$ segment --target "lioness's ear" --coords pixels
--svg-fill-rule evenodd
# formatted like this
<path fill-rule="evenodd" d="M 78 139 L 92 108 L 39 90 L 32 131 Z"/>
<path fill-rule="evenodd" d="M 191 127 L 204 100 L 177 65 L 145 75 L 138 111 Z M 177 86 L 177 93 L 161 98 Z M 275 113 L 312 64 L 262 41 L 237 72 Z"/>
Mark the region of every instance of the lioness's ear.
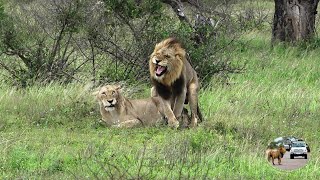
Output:
<path fill-rule="evenodd" d="M 96 91 L 92 93 L 93 96 L 97 96 L 99 92 L 100 91 Z"/>
<path fill-rule="evenodd" d="M 117 90 L 119 90 L 123 87 L 120 85 L 116 85 L 115 88 Z"/>

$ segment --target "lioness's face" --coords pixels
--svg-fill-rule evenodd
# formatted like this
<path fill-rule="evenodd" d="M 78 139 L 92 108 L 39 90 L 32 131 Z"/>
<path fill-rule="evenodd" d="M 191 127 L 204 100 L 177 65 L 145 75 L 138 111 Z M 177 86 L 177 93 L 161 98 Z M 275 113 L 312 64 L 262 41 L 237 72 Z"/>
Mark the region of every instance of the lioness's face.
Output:
<path fill-rule="evenodd" d="M 166 73 L 172 71 L 176 65 L 177 61 L 179 61 L 180 60 L 176 58 L 174 50 L 171 48 L 163 48 L 155 52 L 151 55 L 151 60 L 150 65 L 154 72 L 154 78 L 159 79 L 163 78 L 163 75 L 164 77 Z"/>
<path fill-rule="evenodd" d="M 106 85 L 108 86 L 103 86 L 99 91 L 97 95 L 97 98 L 99 102 L 100 106 L 105 107 L 103 108 L 107 111 L 112 111 L 114 110 L 116 105 L 117 105 L 117 101 L 119 94 L 118 90 L 121 87 L 112 85 Z"/>

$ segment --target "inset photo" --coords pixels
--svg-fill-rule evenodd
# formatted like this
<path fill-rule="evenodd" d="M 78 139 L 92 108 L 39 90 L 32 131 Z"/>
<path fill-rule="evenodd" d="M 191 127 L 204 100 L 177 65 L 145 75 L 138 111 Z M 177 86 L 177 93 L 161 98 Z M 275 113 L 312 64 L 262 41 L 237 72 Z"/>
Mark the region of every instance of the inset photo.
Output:
<path fill-rule="evenodd" d="M 292 136 L 287 136 L 285 137 L 279 137 L 270 142 L 265 153 L 266 153 L 266 158 L 271 166 L 278 168 L 282 170 L 294 170 L 305 166 L 310 158 L 310 148 L 309 144 L 304 141 L 304 139 Z"/>

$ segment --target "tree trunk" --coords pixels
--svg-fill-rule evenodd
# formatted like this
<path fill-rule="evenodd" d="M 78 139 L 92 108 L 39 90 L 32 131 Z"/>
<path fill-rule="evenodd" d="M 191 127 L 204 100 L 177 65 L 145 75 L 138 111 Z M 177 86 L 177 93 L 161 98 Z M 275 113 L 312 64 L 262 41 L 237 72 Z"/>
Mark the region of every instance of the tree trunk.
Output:
<path fill-rule="evenodd" d="M 315 32 L 315 20 L 317 12 L 317 7 L 319 0 L 275 0 L 275 10 L 273 23 L 272 38 L 272 42 L 278 42 L 276 41 L 285 42 L 291 42 L 302 41 L 310 39 L 314 36 Z"/>

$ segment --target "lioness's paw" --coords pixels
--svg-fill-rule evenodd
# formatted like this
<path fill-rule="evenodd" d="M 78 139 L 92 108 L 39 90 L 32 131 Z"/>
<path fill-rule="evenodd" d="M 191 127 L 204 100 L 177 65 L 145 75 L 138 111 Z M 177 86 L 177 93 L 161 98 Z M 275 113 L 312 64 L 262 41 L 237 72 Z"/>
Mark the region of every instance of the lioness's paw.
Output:
<path fill-rule="evenodd" d="M 120 124 L 116 124 L 111 126 L 113 128 L 121 128 L 121 125 Z"/>

